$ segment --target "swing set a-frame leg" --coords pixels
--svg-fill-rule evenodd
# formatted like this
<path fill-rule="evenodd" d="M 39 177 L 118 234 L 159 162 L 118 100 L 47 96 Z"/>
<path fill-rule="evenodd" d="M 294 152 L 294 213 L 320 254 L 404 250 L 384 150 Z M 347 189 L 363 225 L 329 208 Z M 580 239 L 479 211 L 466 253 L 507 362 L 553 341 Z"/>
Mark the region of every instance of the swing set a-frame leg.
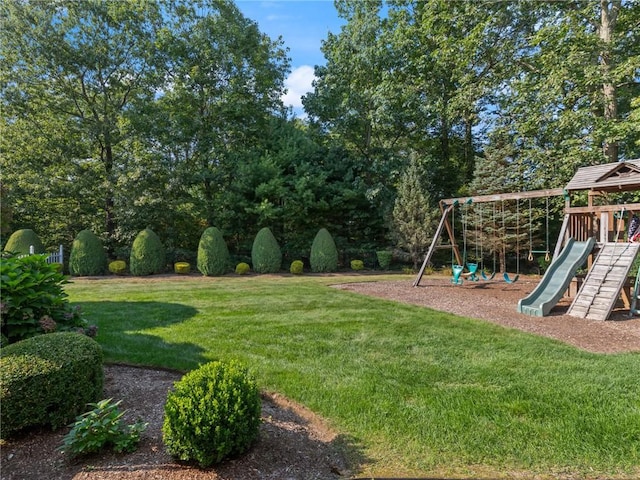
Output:
<path fill-rule="evenodd" d="M 421 267 L 417 276 L 413 283 L 413 288 L 418 286 L 426 268 L 434 252 L 438 242 L 443 229 L 446 223 L 447 217 L 455 205 L 453 204 L 447 206 L 443 209 L 443 213 L 441 219 L 426 256 L 425 257 Z M 450 228 L 447 223 L 448 230 L 450 231 Z"/>

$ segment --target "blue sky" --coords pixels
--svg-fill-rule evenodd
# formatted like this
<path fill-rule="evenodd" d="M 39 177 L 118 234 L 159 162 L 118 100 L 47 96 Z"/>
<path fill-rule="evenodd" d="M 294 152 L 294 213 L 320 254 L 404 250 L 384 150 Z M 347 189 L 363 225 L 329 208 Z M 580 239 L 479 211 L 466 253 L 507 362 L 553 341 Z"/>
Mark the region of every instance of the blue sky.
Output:
<path fill-rule="evenodd" d="M 257 22 L 261 31 L 273 38 L 282 36 L 285 46 L 289 48 L 289 55 L 291 59 L 291 72 L 286 81 L 288 93 L 283 99 L 286 104 L 292 106 L 296 115 L 301 115 L 303 111 L 300 97 L 311 90 L 311 83 L 313 79 L 313 66 L 325 64 L 325 59 L 320 49 L 322 40 L 326 39 L 328 32 L 338 33 L 344 21 L 338 17 L 332 0 L 236 0 L 235 3 L 245 16 Z"/>

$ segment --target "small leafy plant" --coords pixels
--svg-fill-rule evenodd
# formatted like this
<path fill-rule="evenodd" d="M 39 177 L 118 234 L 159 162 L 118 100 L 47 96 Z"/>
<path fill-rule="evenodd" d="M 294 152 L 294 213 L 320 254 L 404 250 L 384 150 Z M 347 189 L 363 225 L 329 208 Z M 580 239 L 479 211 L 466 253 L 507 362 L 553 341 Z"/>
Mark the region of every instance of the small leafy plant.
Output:
<path fill-rule="evenodd" d="M 112 403 L 112 399 L 105 399 L 95 403 L 89 404 L 93 409 L 77 417 L 76 422 L 71 425 L 72 429 L 64 438 L 60 450 L 71 455 L 72 457 L 97 452 L 104 448 L 111 446 L 118 453 L 135 451 L 140 440 L 141 433 L 145 430 L 148 424 L 140 421 L 133 424 L 124 426 L 121 421 L 125 412 L 119 410 L 120 401 Z"/>

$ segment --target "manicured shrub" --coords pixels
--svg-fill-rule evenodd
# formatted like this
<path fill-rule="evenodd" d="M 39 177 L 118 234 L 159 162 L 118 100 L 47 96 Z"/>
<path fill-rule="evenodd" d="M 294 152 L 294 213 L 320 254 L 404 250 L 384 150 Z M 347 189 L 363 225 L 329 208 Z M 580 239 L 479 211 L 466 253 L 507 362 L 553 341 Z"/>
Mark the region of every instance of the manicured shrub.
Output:
<path fill-rule="evenodd" d="M 321 228 L 317 233 L 312 244 L 310 256 L 310 260 L 311 270 L 316 273 L 323 272 L 333 272 L 337 271 L 338 263 L 338 252 L 334 241 L 330 233 L 325 228 Z"/>
<path fill-rule="evenodd" d="M 302 261 L 300 260 L 296 260 L 291 263 L 290 268 L 290 273 L 296 275 L 300 275 L 302 274 L 304 269 L 304 265 Z"/>
<path fill-rule="evenodd" d="M 235 269 L 235 273 L 239 275 L 244 275 L 249 273 L 250 271 L 250 265 L 244 262 L 240 262 L 236 267 Z"/>
<path fill-rule="evenodd" d="M 352 270 L 357 271 L 359 271 L 364 269 L 364 265 L 363 261 L 358 259 L 353 259 L 355 260 L 351 260 L 350 265 Z"/>
<path fill-rule="evenodd" d="M 127 265 L 125 261 L 121 260 L 116 260 L 111 262 L 110 261 L 108 268 L 111 273 L 118 275 L 123 275 L 125 274 L 127 269 Z"/>
<path fill-rule="evenodd" d="M 98 401 L 103 392 L 103 357 L 102 350 L 98 343 L 86 336 L 70 332 L 36 336 L 13 344 L 3 348 L 0 360 L 0 391 L 2 438 L 6 438 L 18 431 L 27 427 L 38 426 L 49 426 L 54 430 L 67 424 L 86 408 L 87 403 Z"/>
<path fill-rule="evenodd" d="M 22 229 L 14 232 L 9 238 L 4 248 L 4 252 L 10 252 L 18 254 L 30 254 L 30 246 L 34 247 L 33 253 L 38 254 L 46 252 L 44 246 L 35 232 L 30 229 Z"/>
<path fill-rule="evenodd" d="M 198 246 L 197 261 L 197 268 L 204 276 L 218 276 L 223 275 L 228 272 L 231 264 L 230 255 L 226 243 L 220 230 L 215 227 L 209 227 L 203 232 Z"/>
<path fill-rule="evenodd" d="M 36 255 L 18 256 L 5 253 L 0 264 L 0 290 L 2 294 L 0 303 L 1 323 L 1 333 L 6 336 L 8 342 L 13 343 L 36 335 L 57 331 L 83 329 L 87 328 L 87 322 L 82 317 L 78 308 L 72 308 L 69 304 L 62 286 L 67 283 L 66 277 L 59 272 L 57 266 L 46 262 L 46 255 Z"/>
<path fill-rule="evenodd" d="M 174 265 L 174 272 L 178 274 L 189 274 L 190 272 L 190 264 L 186 262 L 176 262 Z"/>
<path fill-rule="evenodd" d="M 257 234 L 254 240 L 251 254 L 252 258 L 253 270 L 257 273 L 276 273 L 280 271 L 282 260 L 282 254 L 278 243 L 272 232 L 268 227 L 263 227 Z"/>
<path fill-rule="evenodd" d="M 161 273 L 165 271 L 165 250 L 158 236 L 150 229 L 148 228 L 141 231 L 137 236 L 133 243 L 131 252 L 129 265 L 131 274 L 138 276 L 142 276 Z"/>
<path fill-rule="evenodd" d="M 173 390 L 169 392 L 164 410 L 163 439 L 169 453 L 182 461 L 195 461 L 202 467 L 207 467 L 228 457 L 244 453 L 258 436 L 261 413 L 261 401 L 256 383 L 239 363 L 233 361 L 228 363 L 220 362 L 210 362 L 187 374 L 179 381 L 175 383 Z"/>
<path fill-rule="evenodd" d="M 72 245 L 69 261 L 69 270 L 72 275 L 90 276 L 101 275 L 105 273 L 107 266 L 107 256 L 101 241 L 91 230 L 82 230 L 77 235 Z"/>
<path fill-rule="evenodd" d="M 376 254 L 378 262 L 382 270 L 388 270 L 390 266 L 392 259 L 393 255 L 392 252 L 388 251 L 377 251 Z"/>

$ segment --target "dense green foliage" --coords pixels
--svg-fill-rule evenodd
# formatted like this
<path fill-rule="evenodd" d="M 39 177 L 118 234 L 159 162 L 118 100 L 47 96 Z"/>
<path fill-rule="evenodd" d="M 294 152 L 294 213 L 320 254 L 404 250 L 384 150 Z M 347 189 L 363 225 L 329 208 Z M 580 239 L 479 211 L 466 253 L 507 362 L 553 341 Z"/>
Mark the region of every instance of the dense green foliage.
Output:
<path fill-rule="evenodd" d="M 253 269 L 256 273 L 276 273 L 280 271 L 282 260 L 282 253 L 279 245 L 274 235 L 268 227 L 264 227 L 256 234 L 251 251 L 251 257 Z"/>
<path fill-rule="evenodd" d="M 141 231 L 133 242 L 130 258 L 130 270 L 132 275 L 142 276 L 163 273 L 166 267 L 165 261 L 166 259 L 164 247 L 160 239 L 151 229 L 148 228 Z"/>
<path fill-rule="evenodd" d="M 206 276 L 216 276 L 223 275 L 229 271 L 231 266 L 231 261 L 229 251 L 226 243 L 220 230 L 215 227 L 209 227 L 202 234 L 198 247 L 197 266 L 199 271 Z"/>
<path fill-rule="evenodd" d="M 149 226 L 164 240 L 169 262 L 187 261 L 195 266 L 198 237 L 209 224 L 231 233 L 227 246 L 236 262 L 248 258 L 255 230 L 268 225 L 279 240 L 286 262 L 305 257 L 320 224 L 330 230 L 342 258 L 362 257 L 367 265 L 373 264 L 373 252 L 382 248 L 402 249 L 415 262 L 432 222 L 417 226 L 438 199 L 472 193 L 486 180 L 479 163 L 492 152 L 498 152 L 505 167 L 489 174 L 508 191 L 563 187 L 579 166 L 640 157 L 640 35 L 638 2 L 624 0 L 553 2 L 489 2 L 426 0 L 340 0 L 334 4 L 344 23 L 337 32 L 328 32 L 321 48 L 327 61 L 316 69 L 315 89 L 304 97 L 306 120 L 288 118 L 281 100 L 289 64 L 283 39 L 270 39 L 229 0 L 83 2 L 63 0 L 56 2 L 1 2 L 0 63 L 2 202 L 2 237 L 25 225 L 38 231 L 46 245 L 70 246 L 75 232 L 88 227 L 104 240 L 110 258 L 128 258 L 129 248 L 141 226 Z M 513 248 L 496 244 L 492 252 L 512 254 Z M 409 175 L 412 161 L 420 164 L 420 173 Z M 429 198 L 417 199 L 417 185 Z"/>
<path fill-rule="evenodd" d="M 249 375 L 246 369 L 237 362 L 210 362 L 190 372 L 174 385 L 174 389 L 169 392 L 164 409 L 163 439 L 169 453 L 181 460 L 197 462 L 200 467 L 207 467 L 220 462 L 228 457 L 244 453 L 258 437 L 261 414 L 261 400 L 256 382 Z"/>
<path fill-rule="evenodd" d="M 311 246 L 310 257 L 310 265 L 312 272 L 318 273 L 321 272 L 333 272 L 337 271 L 338 265 L 338 252 L 333 238 L 326 228 L 321 228 L 316 235 Z"/>
<path fill-rule="evenodd" d="M 107 268 L 107 257 L 102 242 L 94 233 L 89 230 L 83 230 L 78 233 L 73 243 L 69 259 L 69 270 L 72 275 L 84 275 L 91 276 L 104 274 Z"/>
<path fill-rule="evenodd" d="M 146 429 L 147 424 L 140 421 L 126 426 L 122 424 L 122 416 L 126 413 L 119 410 L 120 401 L 112 403 L 111 399 L 105 399 L 88 405 L 93 409 L 77 417 L 71 429 L 64 438 L 60 450 L 71 457 L 98 452 L 105 448 L 111 447 L 118 453 L 134 451 L 138 445 L 141 433 Z"/>
<path fill-rule="evenodd" d="M 377 251 L 376 253 L 378 264 L 382 270 L 389 270 L 393 257 L 393 253 L 389 251 Z"/>
<path fill-rule="evenodd" d="M 85 409 L 87 403 L 97 401 L 102 394 L 103 384 L 102 348 L 88 336 L 67 332 L 42 335 L 27 339 L 2 348 L 0 360 L 0 392 L 2 437 L 5 438 L 24 428 L 36 426 L 50 426 L 53 430 L 63 426 Z"/>
<path fill-rule="evenodd" d="M 350 265 L 351 269 L 355 271 L 359 271 L 364 269 L 364 265 L 363 261 L 358 259 L 355 259 L 350 261 Z"/>
<path fill-rule="evenodd" d="M 524 478 L 544 478 L 550 474 L 570 478 L 638 478 L 640 457 L 636 440 L 640 423 L 638 369 L 639 353 L 593 354 L 551 339 L 481 321 L 331 288 L 337 283 L 363 282 L 362 275 L 346 276 L 247 277 L 227 276 L 214 282 L 162 280 L 144 284 L 126 279 L 79 280 L 70 285 L 70 295 L 102 326 L 99 338 L 108 361 L 153 365 L 188 371 L 215 358 L 224 361 L 237 359 L 254 371 L 261 389 L 281 393 L 326 418 L 341 438 L 349 442 L 344 446 L 364 470 L 360 477 L 426 477 L 467 478 L 471 474 L 497 479 L 514 472 Z M 366 281 L 395 280 L 410 289 L 411 276 L 367 276 Z M 459 290 L 460 301 L 466 300 Z"/>
<path fill-rule="evenodd" d="M 10 252 L 18 254 L 27 254 L 32 253 L 39 254 L 44 253 L 45 249 L 38 235 L 32 229 L 20 229 L 11 234 L 4 248 L 4 252 Z M 33 252 L 31 252 L 31 247 L 33 247 Z"/>
<path fill-rule="evenodd" d="M 36 335 L 56 331 L 85 329 L 88 323 L 82 317 L 79 310 L 70 306 L 63 285 L 67 283 L 66 277 L 60 273 L 56 264 L 47 264 L 45 255 L 14 256 L 5 254 L 0 263 L 0 288 L 2 295 L 0 310 L 2 317 L 2 335 L 11 343 Z"/>

